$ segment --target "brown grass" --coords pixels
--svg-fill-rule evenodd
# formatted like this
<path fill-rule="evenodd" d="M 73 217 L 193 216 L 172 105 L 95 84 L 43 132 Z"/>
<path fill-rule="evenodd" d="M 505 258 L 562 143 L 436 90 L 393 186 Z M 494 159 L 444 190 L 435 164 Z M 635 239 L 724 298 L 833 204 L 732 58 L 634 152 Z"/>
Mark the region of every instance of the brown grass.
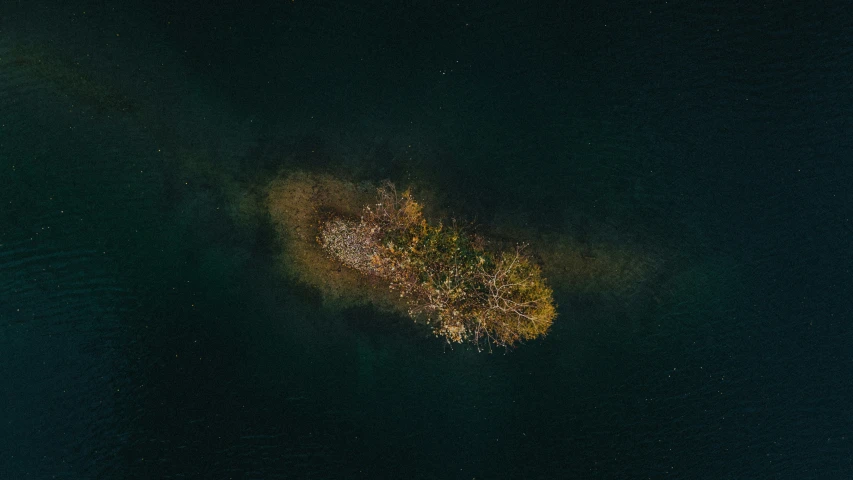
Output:
<path fill-rule="evenodd" d="M 312 174 L 304 172 L 295 172 L 284 178 L 274 180 L 269 184 L 266 202 L 271 219 L 282 242 L 283 252 L 277 260 L 287 276 L 319 290 L 325 302 L 330 306 L 341 308 L 358 305 L 371 304 L 383 310 L 405 314 L 407 310 L 405 301 L 388 289 L 387 283 L 377 278 L 368 278 L 332 259 L 321 248 L 317 241 L 318 226 L 331 213 L 340 216 L 358 217 L 363 206 L 375 200 L 375 187 L 367 185 L 360 185 L 324 174 Z"/>

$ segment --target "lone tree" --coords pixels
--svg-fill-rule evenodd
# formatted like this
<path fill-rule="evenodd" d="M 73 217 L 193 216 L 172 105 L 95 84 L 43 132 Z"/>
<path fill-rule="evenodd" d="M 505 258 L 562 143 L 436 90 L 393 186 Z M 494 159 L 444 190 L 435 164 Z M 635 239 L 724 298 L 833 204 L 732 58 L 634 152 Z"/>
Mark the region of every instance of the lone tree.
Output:
<path fill-rule="evenodd" d="M 434 326 L 434 332 L 452 342 L 470 341 L 479 347 L 484 344 L 508 347 L 545 334 L 556 316 L 552 290 L 547 285 L 539 267 L 525 252 L 524 244 L 508 248 L 491 248 L 484 239 L 456 225 L 430 224 L 423 217 L 421 205 L 414 200 L 409 190 L 398 194 L 393 184 L 386 182 L 378 190 L 378 201 L 373 207 L 367 206 L 358 220 L 332 216 L 321 222 L 318 243 L 334 258 L 343 264 L 364 274 L 379 277 L 389 282 L 391 288 L 407 298 L 410 316 L 425 315 Z"/>

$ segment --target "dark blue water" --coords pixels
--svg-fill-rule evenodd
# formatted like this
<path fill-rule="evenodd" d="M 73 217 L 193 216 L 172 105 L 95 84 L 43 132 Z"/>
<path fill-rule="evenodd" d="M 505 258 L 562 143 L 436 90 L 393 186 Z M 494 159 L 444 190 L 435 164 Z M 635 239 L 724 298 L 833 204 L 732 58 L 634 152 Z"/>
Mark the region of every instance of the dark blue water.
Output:
<path fill-rule="evenodd" d="M 602 6 L 576 3 L 414 2 L 151 2 L 2 2 L 0 11 L 0 478 L 733 478 L 850 478 L 853 473 L 853 338 L 852 317 L 853 153 L 853 17 L 846 5 L 623 2 Z M 548 337 L 503 353 L 447 345 L 407 319 L 365 307 L 341 308 L 281 272 L 281 246 L 263 210 L 251 210 L 265 180 L 297 170 L 334 173 L 348 179 L 375 181 L 388 178 L 429 191 L 441 208 L 499 229 L 511 229 L 603 259 L 599 271 L 564 271 L 552 279 L 560 315 Z"/>

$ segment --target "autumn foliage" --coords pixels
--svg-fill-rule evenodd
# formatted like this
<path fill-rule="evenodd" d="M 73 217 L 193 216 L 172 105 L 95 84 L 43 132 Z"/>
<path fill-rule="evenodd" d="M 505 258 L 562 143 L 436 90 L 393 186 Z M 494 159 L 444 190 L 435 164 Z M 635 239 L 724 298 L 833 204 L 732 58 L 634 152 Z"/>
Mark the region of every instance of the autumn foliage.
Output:
<path fill-rule="evenodd" d="M 434 326 L 435 333 L 453 342 L 469 341 L 479 346 L 486 345 L 509 346 L 546 334 L 556 315 L 552 291 L 547 285 L 538 265 L 525 253 L 523 244 L 499 249 L 483 238 L 453 224 L 429 224 L 424 217 L 421 206 L 408 191 L 398 194 L 392 183 L 386 183 L 378 189 L 378 200 L 376 205 L 365 207 L 359 220 L 330 215 L 321 223 L 318 242 L 334 259 L 363 274 L 385 279 L 392 289 L 407 299 L 410 315 L 426 317 Z"/>

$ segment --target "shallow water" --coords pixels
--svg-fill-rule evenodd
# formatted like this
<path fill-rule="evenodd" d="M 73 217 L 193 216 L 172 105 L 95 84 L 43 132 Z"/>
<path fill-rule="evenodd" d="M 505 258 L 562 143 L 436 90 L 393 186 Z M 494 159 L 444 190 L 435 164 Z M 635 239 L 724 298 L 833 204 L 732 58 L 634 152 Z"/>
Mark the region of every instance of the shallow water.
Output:
<path fill-rule="evenodd" d="M 851 15 L 842 7 L 619 4 L 605 8 L 542 4 L 521 9 L 509 5 L 280 2 L 257 8 L 150 1 L 137 4 L 33 2 L 0 6 L 0 403 L 0 478 L 643 478 L 846 478 L 853 469 L 850 398 L 851 182 Z M 343 308 L 285 274 L 286 253 L 259 203 L 268 180 L 297 171 L 331 173 L 357 182 L 387 179 L 412 186 L 440 212 L 475 220 L 495 233 L 525 236 L 549 261 L 560 314 L 549 336 L 509 352 L 479 353 L 473 348 L 447 345 L 410 320 L 365 306 Z"/>

